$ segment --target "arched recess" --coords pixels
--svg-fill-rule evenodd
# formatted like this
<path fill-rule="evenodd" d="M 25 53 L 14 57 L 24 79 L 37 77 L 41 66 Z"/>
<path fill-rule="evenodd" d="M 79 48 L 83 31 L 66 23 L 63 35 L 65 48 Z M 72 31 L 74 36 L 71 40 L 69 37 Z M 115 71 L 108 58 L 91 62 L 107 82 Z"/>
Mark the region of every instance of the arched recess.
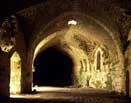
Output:
<path fill-rule="evenodd" d="M 96 61 L 97 59 L 96 65 L 96 69 L 99 70 L 101 69 L 101 52 L 99 50 L 96 55 Z"/>
<path fill-rule="evenodd" d="M 89 86 L 90 86 L 94 88 L 101 88 L 110 89 L 114 90 L 114 88 L 112 88 L 112 81 L 113 81 L 111 77 L 108 75 L 112 75 L 110 70 L 111 70 L 114 68 L 111 66 L 113 62 L 110 57 L 112 55 L 108 53 L 110 52 L 110 50 L 102 45 L 97 45 L 99 46 L 96 46 L 92 53 L 92 59 L 93 61 L 91 65 L 91 74 L 89 82 Z"/>
<path fill-rule="evenodd" d="M 96 47 L 96 50 L 94 54 L 94 61 L 95 69 L 97 70 L 101 70 L 102 68 L 103 63 L 103 59 L 102 54 L 103 56 L 104 52 L 99 46 L 97 49 Z"/>
<path fill-rule="evenodd" d="M 17 94 L 21 93 L 21 58 L 18 52 L 16 50 L 12 55 L 10 59 L 10 94 Z"/>

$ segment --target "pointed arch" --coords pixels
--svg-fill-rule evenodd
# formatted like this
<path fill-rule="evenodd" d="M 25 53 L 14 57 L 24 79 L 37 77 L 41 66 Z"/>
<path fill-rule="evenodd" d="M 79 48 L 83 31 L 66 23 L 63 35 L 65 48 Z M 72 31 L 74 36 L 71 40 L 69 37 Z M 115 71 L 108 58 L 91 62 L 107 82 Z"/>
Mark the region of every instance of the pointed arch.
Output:
<path fill-rule="evenodd" d="M 10 59 L 10 94 L 14 94 L 22 92 L 21 91 L 21 59 L 19 54 L 16 50 L 12 55 Z"/>
<path fill-rule="evenodd" d="M 100 47 L 96 47 L 94 51 L 94 55 L 93 53 L 94 57 L 93 55 L 95 68 L 97 70 L 101 70 L 102 68 L 103 60 L 104 60 L 103 56 L 102 56 L 104 51 L 102 50 L 105 48 Z"/>
<path fill-rule="evenodd" d="M 97 51 L 96 56 L 96 69 L 99 70 L 101 69 L 101 52 L 99 51 Z"/>

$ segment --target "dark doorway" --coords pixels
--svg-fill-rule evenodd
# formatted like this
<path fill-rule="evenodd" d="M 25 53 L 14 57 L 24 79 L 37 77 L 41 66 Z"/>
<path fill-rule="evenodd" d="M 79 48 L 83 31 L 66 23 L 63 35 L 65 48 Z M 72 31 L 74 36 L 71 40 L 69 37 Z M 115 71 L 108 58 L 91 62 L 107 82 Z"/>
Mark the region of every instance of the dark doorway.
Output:
<path fill-rule="evenodd" d="M 63 51 L 55 47 L 52 47 L 48 48 L 42 52 L 38 54 L 34 61 L 35 72 L 33 74 L 33 83 L 34 85 L 43 86 L 56 86 L 60 87 L 73 85 L 72 84 L 73 79 L 72 81 L 73 67 L 73 62 L 69 55 L 68 55 Z"/>

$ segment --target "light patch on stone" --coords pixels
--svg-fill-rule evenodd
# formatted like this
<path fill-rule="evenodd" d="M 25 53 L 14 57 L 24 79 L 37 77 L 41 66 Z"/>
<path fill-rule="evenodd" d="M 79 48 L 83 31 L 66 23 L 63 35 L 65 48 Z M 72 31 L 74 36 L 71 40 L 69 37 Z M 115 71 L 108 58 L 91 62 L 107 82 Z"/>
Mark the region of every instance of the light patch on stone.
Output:
<path fill-rule="evenodd" d="M 77 21 L 75 20 L 70 20 L 69 22 L 68 20 L 68 25 L 77 25 Z"/>
<path fill-rule="evenodd" d="M 128 36 L 128 40 L 131 41 L 131 29 Z"/>
<path fill-rule="evenodd" d="M 6 53 L 10 52 L 10 50 L 15 46 L 13 45 L 3 45 L 5 46 L 1 46 L 1 50 L 4 52 L 8 52 Z"/>
<path fill-rule="evenodd" d="M 12 37 L 6 41 L 4 41 L 1 43 L 0 44 L 1 49 L 3 52 L 7 52 L 7 53 L 11 51 L 11 50 L 16 44 L 16 39 L 13 37 Z"/>
<path fill-rule="evenodd" d="M 10 94 L 17 94 L 21 92 L 21 59 L 18 53 L 16 52 L 14 52 L 10 60 L 10 64 L 11 62 L 10 66 L 11 70 L 10 71 Z"/>

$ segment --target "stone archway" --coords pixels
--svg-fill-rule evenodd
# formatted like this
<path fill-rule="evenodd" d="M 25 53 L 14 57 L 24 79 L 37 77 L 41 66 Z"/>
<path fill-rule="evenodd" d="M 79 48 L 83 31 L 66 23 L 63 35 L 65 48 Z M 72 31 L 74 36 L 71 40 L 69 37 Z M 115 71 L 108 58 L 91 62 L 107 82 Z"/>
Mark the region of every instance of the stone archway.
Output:
<path fill-rule="evenodd" d="M 34 61 L 34 66 L 35 70 L 33 74 L 33 83 L 34 85 L 43 86 L 58 86 L 56 87 L 71 86 L 73 83 L 73 76 L 72 78 L 74 66 L 72 59 L 68 54 L 67 56 L 67 53 L 59 48 L 58 48 L 54 46 L 53 46 L 51 47 L 50 47 L 46 49 L 37 55 Z"/>

